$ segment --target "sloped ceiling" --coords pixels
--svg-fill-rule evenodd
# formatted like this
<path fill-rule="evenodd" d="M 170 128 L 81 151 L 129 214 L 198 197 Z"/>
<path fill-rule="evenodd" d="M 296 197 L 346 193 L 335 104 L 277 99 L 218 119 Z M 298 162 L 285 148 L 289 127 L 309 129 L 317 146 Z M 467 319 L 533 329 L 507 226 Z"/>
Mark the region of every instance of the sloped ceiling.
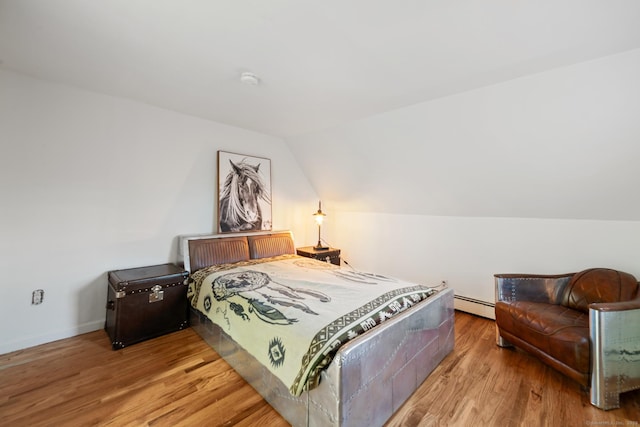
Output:
<path fill-rule="evenodd" d="M 289 146 L 323 199 L 340 210 L 421 215 L 618 220 L 640 220 L 640 199 L 637 195 L 640 178 L 640 49 L 538 74 L 361 119 L 328 130 L 289 139 Z"/>
<path fill-rule="evenodd" d="M 535 89 L 507 85 L 524 77 L 541 75 L 640 48 L 640 2 L 636 0 L 498 0 L 494 1 L 284 0 L 0 0 L 0 67 L 50 81 L 133 100 L 283 138 L 288 143 L 319 195 L 332 201 L 338 209 L 434 215 L 499 216 L 640 220 L 640 201 L 630 194 L 640 178 L 634 163 L 638 155 L 637 128 L 628 129 L 623 138 L 607 140 L 605 127 L 588 128 L 582 135 L 577 111 L 573 128 L 557 127 L 553 108 L 537 123 L 528 121 L 526 108 L 514 122 L 525 122 L 521 130 L 494 135 L 501 124 L 496 117 L 478 116 L 471 127 L 457 123 L 445 128 L 461 107 L 451 107 L 448 100 L 479 90 L 481 94 L 457 101 L 481 111 L 494 97 L 482 97 L 482 91 L 497 85 L 497 97 L 508 103 L 510 88 L 529 97 Z M 239 75 L 247 70 L 259 76 L 261 82 L 257 87 L 240 84 Z M 572 80 L 561 73 L 548 88 Z M 561 114 L 573 107 L 571 102 L 554 112 Z M 505 110 L 504 104 L 490 111 L 489 116 Z M 455 138 L 443 137 L 449 130 L 459 133 Z M 486 129 L 483 136 L 473 139 L 477 129 Z M 526 155 L 544 163 L 523 161 Z M 538 124 L 550 130 L 533 132 Z M 578 168 L 586 163 L 594 173 Z M 579 163 L 570 161 L 577 151 Z M 460 117 L 474 118 L 473 111 Z"/>
<path fill-rule="evenodd" d="M 374 0 L 119 0 L 97 1 L 75 0 L 0 0 L 0 60 L 4 68 L 38 77 L 120 97 L 129 98 L 208 119 L 282 137 L 309 133 L 375 114 L 530 74 L 635 48 L 640 38 L 640 3 L 636 0 L 524 0 L 520 1 Z M 241 85 L 238 76 L 246 70 L 259 75 L 263 83 L 255 88 Z"/>

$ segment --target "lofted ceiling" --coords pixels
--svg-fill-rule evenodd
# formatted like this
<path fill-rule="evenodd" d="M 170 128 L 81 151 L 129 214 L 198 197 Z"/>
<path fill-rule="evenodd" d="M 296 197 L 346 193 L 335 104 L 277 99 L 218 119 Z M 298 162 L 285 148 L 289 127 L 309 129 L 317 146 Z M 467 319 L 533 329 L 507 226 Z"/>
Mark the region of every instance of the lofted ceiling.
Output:
<path fill-rule="evenodd" d="M 636 165 L 640 153 L 638 116 L 640 109 L 640 0 L 324 0 L 0 0 L 0 68 L 61 84 L 132 100 L 284 139 L 315 191 L 332 209 L 417 215 L 550 218 L 640 221 L 640 199 L 634 196 L 640 173 Z M 239 82 L 242 72 L 256 73 L 261 84 L 253 86 Z"/>
<path fill-rule="evenodd" d="M 380 113 L 528 75 L 637 48 L 640 40 L 640 2 L 636 0 L 461 0 L 327 0 L 323 1 L 293 0 L 0 0 L 0 67 L 39 78 L 128 99 L 284 138 L 312 133 Z M 254 87 L 240 83 L 239 75 L 247 70 L 258 75 L 262 83 Z"/>

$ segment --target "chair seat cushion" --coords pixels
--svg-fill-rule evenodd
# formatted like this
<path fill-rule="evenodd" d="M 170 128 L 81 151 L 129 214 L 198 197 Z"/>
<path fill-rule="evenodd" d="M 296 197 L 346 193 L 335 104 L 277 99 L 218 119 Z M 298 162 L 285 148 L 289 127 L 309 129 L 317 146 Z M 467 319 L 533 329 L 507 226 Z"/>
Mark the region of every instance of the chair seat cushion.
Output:
<path fill-rule="evenodd" d="M 499 328 L 535 347 L 558 361 L 571 367 L 579 372 L 589 374 L 590 368 L 589 318 L 586 313 L 559 305 L 545 303 L 521 301 L 506 302 L 500 301 L 495 305 L 496 323 Z"/>

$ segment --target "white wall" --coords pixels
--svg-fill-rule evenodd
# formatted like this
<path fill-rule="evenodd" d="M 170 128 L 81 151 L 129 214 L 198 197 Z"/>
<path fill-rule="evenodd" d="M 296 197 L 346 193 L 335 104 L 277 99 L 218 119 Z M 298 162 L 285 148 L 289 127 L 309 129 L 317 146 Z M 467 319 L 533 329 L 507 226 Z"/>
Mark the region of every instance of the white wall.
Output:
<path fill-rule="evenodd" d="M 640 177 L 637 161 L 640 157 L 640 83 L 640 48 L 626 53 L 530 76 L 389 112 L 317 133 L 286 140 L 312 183 L 329 207 L 329 200 L 339 210 L 446 216 L 470 216 L 626 220 L 640 220 L 640 198 L 634 196 Z"/>
<path fill-rule="evenodd" d="M 640 277 L 640 199 L 637 195 L 640 152 L 640 50 L 636 50 L 531 76 L 370 117 L 321 132 L 287 139 L 288 144 L 323 201 L 329 215 L 326 228 L 327 240 L 344 251 L 345 258 L 358 268 L 436 284 L 445 279 L 459 294 L 493 303 L 493 273 L 563 273 L 597 266 L 619 268 Z"/>
<path fill-rule="evenodd" d="M 310 219 L 320 194 L 328 218 L 322 234 L 332 245 L 343 248 L 345 258 L 357 268 L 433 284 L 447 279 L 459 294 L 492 302 L 494 272 L 565 272 L 593 266 L 620 268 L 640 277 L 640 198 L 636 197 L 640 173 L 640 123 L 637 119 L 640 108 L 640 49 L 630 52 L 410 107 L 287 141 L 132 102 L 44 82 L 0 70 L 0 267 L 4 275 L 0 288 L 0 353 L 103 327 L 107 270 L 168 262 L 176 258 L 176 235 L 213 231 L 215 213 L 216 150 L 229 150 L 272 159 L 274 229 L 292 228 L 298 245 L 314 244 L 317 230 Z M 43 305 L 30 306 L 31 291 L 40 288 L 46 291 Z"/>
<path fill-rule="evenodd" d="M 0 353 L 6 352 L 104 327 L 106 294 L 106 271 L 175 261 L 178 235 L 213 232 L 216 212 L 217 149 L 271 158 L 274 230 L 292 229 L 299 245 L 313 243 L 315 234 L 311 216 L 318 199 L 286 145 L 279 139 L 132 102 L 49 83 L 0 70 L 0 270 L 3 276 L 0 286 Z M 30 306 L 31 292 L 36 288 L 45 290 L 44 304 Z"/>
<path fill-rule="evenodd" d="M 629 272 L 640 278 L 640 222 L 547 219 L 447 217 L 350 212 L 334 212 L 335 219 L 328 233 L 341 249 L 343 257 L 355 268 L 403 278 L 410 281 L 436 286 L 445 279 L 458 295 L 494 303 L 494 273 L 541 273 L 552 274 L 573 272 L 592 267 L 607 267 Z"/>

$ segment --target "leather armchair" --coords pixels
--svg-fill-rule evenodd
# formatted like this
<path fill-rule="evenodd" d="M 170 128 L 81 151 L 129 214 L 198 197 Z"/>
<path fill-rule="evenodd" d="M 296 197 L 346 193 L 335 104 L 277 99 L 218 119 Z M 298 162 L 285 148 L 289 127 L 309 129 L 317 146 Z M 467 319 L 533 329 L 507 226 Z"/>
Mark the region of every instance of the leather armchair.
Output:
<path fill-rule="evenodd" d="M 556 275 L 514 274 L 495 274 L 496 302 L 495 308 L 497 344 L 502 347 L 515 346 L 532 354 L 545 363 L 586 387 L 590 387 L 590 401 L 596 407 L 607 410 L 619 407 L 619 395 L 623 392 L 640 388 L 640 293 L 638 281 L 630 274 L 608 269 L 598 268 L 576 273 Z"/>

